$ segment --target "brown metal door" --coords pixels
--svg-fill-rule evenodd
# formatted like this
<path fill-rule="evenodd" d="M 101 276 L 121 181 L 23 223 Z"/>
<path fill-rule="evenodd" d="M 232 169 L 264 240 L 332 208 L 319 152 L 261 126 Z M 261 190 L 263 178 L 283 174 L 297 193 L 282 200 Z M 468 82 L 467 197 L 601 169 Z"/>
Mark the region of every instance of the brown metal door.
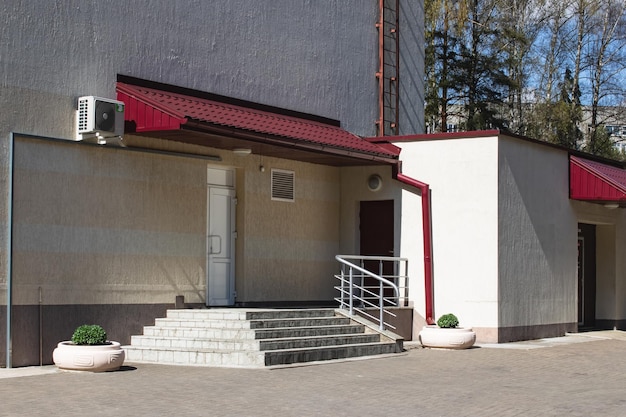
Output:
<path fill-rule="evenodd" d="M 360 254 L 371 256 L 394 256 L 394 200 L 384 200 L 382 201 L 362 201 L 360 204 Z"/>
<path fill-rule="evenodd" d="M 394 256 L 394 200 L 384 200 L 380 201 L 360 201 L 360 254 L 364 256 Z M 365 268 L 379 275 L 379 266 L 378 262 L 365 262 Z M 383 274 L 390 275 L 394 274 L 392 262 L 386 262 L 383 267 Z M 379 282 L 374 279 L 365 279 L 365 286 L 376 286 Z M 386 291 L 385 296 L 393 297 L 393 292 Z"/>

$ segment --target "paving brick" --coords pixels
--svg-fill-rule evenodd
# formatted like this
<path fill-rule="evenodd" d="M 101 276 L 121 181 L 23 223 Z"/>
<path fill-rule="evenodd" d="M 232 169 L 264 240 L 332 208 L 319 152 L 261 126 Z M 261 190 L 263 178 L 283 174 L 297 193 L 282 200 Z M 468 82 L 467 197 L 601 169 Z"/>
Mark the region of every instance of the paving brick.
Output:
<path fill-rule="evenodd" d="M 270 369 L 211 368 L 127 363 L 121 371 L 95 374 L 78 372 L 44 372 L 40 375 L 2 378 L 2 374 L 19 371 L 0 369 L 0 416 L 48 416 L 52 415 L 81 416 L 87 413 L 93 416 L 127 415 L 140 416 L 170 415 L 183 416 L 217 415 L 232 416 L 448 416 L 626 416 L 626 360 L 626 340 L 572 337 L 568 343 L 531 343 L 512 345 L 516 349 L 480 347 L 462 351 L 414 348 L 399 356 Z"/>

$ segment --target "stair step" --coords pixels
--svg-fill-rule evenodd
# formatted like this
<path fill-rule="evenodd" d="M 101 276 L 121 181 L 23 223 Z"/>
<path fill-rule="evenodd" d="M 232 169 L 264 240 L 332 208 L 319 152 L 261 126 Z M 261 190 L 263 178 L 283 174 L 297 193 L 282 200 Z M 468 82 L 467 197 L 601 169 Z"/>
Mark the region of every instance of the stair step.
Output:
<path fill-rule="evenodd" d="M 131 336 L 131 346 L 136 347 L 165 348 L 199 350 L 207 349 L 220 350 L 260 350 L 260 342 L 254 339 L 219 339 L 197 338 L 164 337 L 152 336 L 147 336 Z"/>
<path fill-rule="evenodd" d="M 189 338 L 228 339 L 244 340 L 253 339 L 271 339 L 295 337 L 311 337 L 316 336 L 339 335 L 358 333 L 364 333 L 364 326 L 357 324 L 346 324 L 342 325 L 323 326 L 303 327 L 292 327 L 257 329 L 230 329 L 186 327 L 170 327 L 148 326 L 144 327 L 144 336 Z"/>
<path fill-rule="evenodd" d="M 277 328 L 294 327 L 310 327 L 323 326 L 346 325 L 350 323 L 350 319 L 342 317 L 316 317 L 314 318 L 283 318 L 275 319 L 253 320 L 249 320 L 250 328 L 255 329 Z"/>
<path fill-rule="evenodd" d="M 251 329 L 230 329 L 186 327 L 169 327 L 147 326 L 144 329 L 144 335 L 147 336 L 172 337 L 189 338 L 222 339 L 234 339 L 238 340 L 247 339 L 251 340 L 255 339 L 255 331 Z"/>
<path fill-rule="evenodd" d="M 279 310 L 253 310 L 247 312 L 247 319 L 250 320 L 278 319 L 283 318 L 331 317 L 335 317 L 335 313 L 334 309 L 281 309 Z"/>
<path fill-rule="evenodd" d="M 176 309 L 174 310 L 167 310 L 166 314 L 166 318 L 186 320 L 246 320 L 246 310 L 224 309 Z"/>
<path fill-rule="evenodd" d="M 301 337 L 278 339 L 265 339 L 259 340 L 259 346 L 260 350 L 266 351 L 286 349 L 293 349 L 317 347 L 330 346 L 336 346 L 355 343 L 372 343 L 380 341 L 380 335 L 376 334 L 363 334 L 352 334 L 328 336 Z"/>
<path fill-rule="evenodd" d="M 284 365 L 298 363 L 339 359 L 394 353 L 400 353 L 395 342 L 379 342 L 377 343 L 369 343 L 353 344 L 338 346 L 330 346 L 302 349 L 290 349 L 270 351 L 265 351 L 265 366 Z"/>
<path fill-rule="evenodd" d="M 402 340 L 389 342 L 387 336 L 383 342 L 380 334 L 370 330 L 363 324 L 355 323 L 349 318 L 336 315 L 333 309 L 213 309 L 196 309 L 167 310 L 167 317 L 155 319 L 155 325 L 144 327 L 144 335 L 131 336 L 131 346 L 125 346 L 127 361 L 204 366 L 258 367 L 376 355 L 401 352 Z"/>
<path fill-rule="evenodd" d="M 232 329 L 250 329 L 250 322 L 244 319 L 240 320 L 230 320 L 208 319 L 195 319 L 173 318 L 167 317 L 169 318 L 159 318 L 155 319 L 155 327 L 173 327 L 194 328 L 217 329 L 225 328 Z"/>
<path fill-rule="evenodd" d="M 192 318 L 188 319 L 184 318 L 169 318 L 159 318 L 155 319 L 155 327 L 162 327 L 206 328 L 209 329 L 222 328 L 237 329 L 254 328 L 252 329 L 269 328 L 296 327 L 307 327 L 349 324 L 351 319 L 340 317 L 322 317 L 300 318 L 281 318 L 246 320 L 228 320 L 210 319 Z"/>
<path fill-rule="evenodd" d="M 262 329 L 255 329 L 255 339 L 272 339 L 294 337 L 305 337 L 329 335 L 335 335 L 359 333 L 364 333 L 365 329 L 364 326 L 357 324 L 350 324 L 346 325 L 325 326 L 286 328 Z"/>
<path fill-rule="evenodd" d="M 124 346 L 126 354 L 126 358 L 129 362 L 171 364 L 181 365 L 217 366 L 240 367 L 255 367 L 264 366 L 265 360 L 264 353 L 259 351 L 249 350 L 230 350 L 208 349 L 198 349 L 190 350 L 171 348 L 159 348 L 128 346 Z"/>
<path fill-rule="evenodd" d="M 368 343 L 381 341 L 379 334 L 354 334 L 327 336 L 302 337 L 256 340 L 252 339 L 248 340 L 191 338 L 141 336 L 131 336 L 131 346 L 137 347 L 164 348 L 202 350 L 202 349 L 227 350 L 272 350 L 302 348 L 339 345 L 353 343 Z"/>
<path fill-rule="evenodd" d="M 273 350 L 269 351 L 205 349 L 188 350 L 173 348 L 158 348 L 131 346 L 124 346 L 128 362 L 143 362 L 168 364 L 214 366 L 243 367 L 285 365 L 298 363 L 350 358 L 355 357 L 397 353 L 398 349 L 396 344 L 392 342 L 375 342 L 344 345 L 335 345 L 311 348 Z"/>
<path fill-rule="evenodd" d="M 211 320 L 262 320 L 267 319 L 290 318 L 325 317 L 335 317 L 334 309 L 282 309 L 278 310 L 250 309 L 212 308 L 210 309 L 175 309 L 167 310 L 166 317 L 174 319 L 188 319 Z"/>

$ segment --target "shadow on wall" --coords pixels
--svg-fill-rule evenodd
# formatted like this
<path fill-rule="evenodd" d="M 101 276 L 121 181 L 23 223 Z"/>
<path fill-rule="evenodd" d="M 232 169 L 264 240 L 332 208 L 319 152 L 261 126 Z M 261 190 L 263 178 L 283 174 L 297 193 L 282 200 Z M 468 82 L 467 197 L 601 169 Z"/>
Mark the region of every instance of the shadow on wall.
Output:
<path fill-rule="evenodd" d="M 145 325 L 154 324 L 155 317 L 164 317 L 167 308 L 173 308 L 173 304 L 135 305 L 41 305 L 41 338 L 40 334 L 40 305 L 19 305 L 13 306 L 12 313 L 13 322 L 12 331 L 12 367 L 35 366 L 40 364 L 40 340 L 41 342 L 41 364 L 46 365 L 52 364 L 52 353 L 58 342 L 70 339 L 77 326 L 84 324 L 100 324 L 107 332 L 107 339 L 119 341 L 123 345 L 130 343 L 130 336 L 134 334 L 141 334 Z M 6 368 L 6 307 L 0 313 L 0 365 Z"/>
<path fill-rule="evenodd" d="M 400 85 L 400 121 L 399 125 L 400 135 L 417 134 L 425 132 L 423 112 L 424 95 L 423 80 L 423 72 L 424 52 L 422 46 L 424 42 L 424 32 L 416 30 L 424 26 L 409 25 L 405 24 L 400 27 L 399 47 L 401 52 L 399 75 Z M 423 21 L 424 15 L 423 2 L 400 2 L 400 23 L 410 21 Z M 409 100 L 408 97 L 414 97 L 417 95 L 420 99 Z M 422 69 L 416 72 L 415 69 Z"/>

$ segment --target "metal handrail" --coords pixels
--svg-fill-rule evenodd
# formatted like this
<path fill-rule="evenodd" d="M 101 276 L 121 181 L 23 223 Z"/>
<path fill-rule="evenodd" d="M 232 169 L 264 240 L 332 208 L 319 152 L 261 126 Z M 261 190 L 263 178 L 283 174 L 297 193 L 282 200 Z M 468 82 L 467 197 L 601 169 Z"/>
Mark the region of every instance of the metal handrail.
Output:
<path fill-rule="evenodd" d="M 381 331 L 387 328 L 395 329 L 395 327 L 384 320 L 385 315 L 396 317 L 395 313 L 388 308 L 393 307 L 399 307 L 402 301 L 406 302 L 408 298 L 408 259 L 397 257 L 373 256 L 343 255 L 336 255 L 336 260 L 342 264 L 340 273 L 334 276 L 340 280 L 340 285 L 335 287 L 341 295 L 335 298 L 341 309 L 347 309 L 350 315 L 354 315 L 355 311 L 378 322 Z M 383 266 L 385 262 L 393 262 L 395 272 L 393 275 L 383 274 Z M 376 273 L 365 268 L 365 261 L 377 261 L 380 270 Z M 363 285 L 364 277 L 369 277 L 377 281 L 379 285 L 371 286 Z M 393 298 L 385 297 L 385 288 L 393 289 Z M 378 310 L 378 318 L 367 311 L 368 308 Z M 403 265 L 404 263 L 404 274 L 400 274 Z M 403 281 L 403 285 L 399 285 L 399 281 Z M 358 261 L 359 265 L 352 261 Z"/>

